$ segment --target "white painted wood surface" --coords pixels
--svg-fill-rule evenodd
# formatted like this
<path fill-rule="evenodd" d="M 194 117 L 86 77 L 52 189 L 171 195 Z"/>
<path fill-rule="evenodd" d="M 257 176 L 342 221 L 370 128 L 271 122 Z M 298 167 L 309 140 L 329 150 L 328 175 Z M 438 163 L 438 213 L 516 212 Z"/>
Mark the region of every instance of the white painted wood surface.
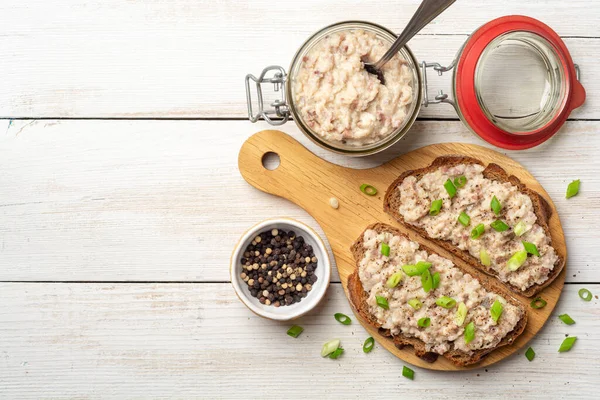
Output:
<path fill-rule="evenodd" d="M 7 0 L 0 2 L 0 79 L 0 375 L 0 398 L 315 398 L 371 398 L 376 397 L 429 398 L 596 398 L 600 388 L 597 378 L 600 309 L 596 298 L 588 304 L 578 299 L 577 290 L 583 286 L 600 295 L 600 273 L 594 262 L 599 256 L 600 144 L 600 84 L 594 73 L 600 48 L 600 1 L 460 1 L 410 43 L 418 59 L 448 64 L 469 33 L 492 18 L 513 13 L 538 17 L 563 36 L 576 62 L 580 64 L 589 99 L 553 140 L 537 149 L 507 153 L 527 167 L 545 187 L 557 205 L 568 241 L 567 285 L 555 315 L 567 312 L 578 322 L 569 328 L 554 317 L 532 344 L 538 356 L 531 364 L 520 354 L 485 370 L 447 374 L 417 369 L 414 383 L 401 377 L 402 363 L 379 347 L 366 356 L 359 349 L 366 335 L 358 323 L 346 328 L 332 319 L 333 312 L 351 313 L 335 271 L 327 300 L 314 312 L 298 321 L 307 330 L 297 341 L 284 335 L 288 326 L 259 319 L 241 305 L 228 282 L 229 253 L 240 234 L 253 223 L 274 215 L 287 215 L 308 223 L 321 232 L 308 213 L 285 201 L 256 191 L 245 183 L 237 170 L 237 152 L 244 139 L 268 125 L 230 120 L 246 117 L 243 76 L 271 64 L 288 65 L 295 50 L 316 28 L 345 19 L 366 19 L 399 31 L 420 0 L 232 1 Z M 291 122 L 282 128 L 325 159 L 356 168 L 370 167 L 425 144 L 453 141 L 483 144 L 458 121 L 418 121 L 408 136 L 386 153 L 366 159 L 349 159 L 325 153 L 308 142 Z M 340 336 L 347 353 L 337 361 L 321 359 L 318 354 L 323 341 Z M 456 119 L 453 109 L 442 105 L 423 110 L 421 118 Z M 577 177 L 583 181 L 580 197 L 564 200 L 566 184 Z M 557 350 L 566 333 L 580 337 L 571 353 L 557 354 Z M 433 79 L 432 90 L 449 87 L 449 76 Z M 181 118 L 226 119 L 215 121 L 186 121 Z M 122 121 L 77 118 L 128 118 Z"/>
<path fill-rule="evenodd" d="M 259 74 L 264 67 L 274 64 L 288 67 L 295 52 L 312 33 L 329 24 L 343 20 L 356 19 L 376 22 L 396 31 L 401 30 L 418 4 L 419 0 L 328 0 L 286 1 L 254 0 L 250 1 L 220 0 L 125 1 L 117 0 L 5 0 L 0 3 L 2 22 L 0 38 L 2 83 L 0 93 L 0 117 L 203 117 L 246 117 L 243 77 L 248 73 Z M 600 52 L 600 2 L 585 0 L 505 0 L 462 1 L 457 2 L 409 44 L 418 59 L 449 64 L 469 33 L 491 19 L 510 14 L 524 14 L 543 20 L 564 37 L 575 61 L 580 64 L 584 83 L 589 93 L 600 92 L 600 82 L 596 79 L 597 56 Z M 585 106 L 572 115 L 578 118 L 600 118 L 600 101 L 591 95 Z M 450 107 L 444 105 L 423 110 L 422 117 L 457 117 Z M 449 91 L 451 79 L 448 75 L 440 79 L 432 79 L 432 94 L 440 87 Z"/>

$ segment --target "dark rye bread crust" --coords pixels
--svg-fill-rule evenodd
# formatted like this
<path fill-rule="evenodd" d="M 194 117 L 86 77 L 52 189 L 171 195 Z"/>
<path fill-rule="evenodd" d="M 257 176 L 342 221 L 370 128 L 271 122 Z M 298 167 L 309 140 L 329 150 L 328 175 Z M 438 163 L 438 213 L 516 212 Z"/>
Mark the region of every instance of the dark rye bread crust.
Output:
<path fill-rule="evenodd" d="M 380 334 L 391 339 L 397 348 L 401 349 L 406 346 L 412 346 L 417 356 L 428 362 L 434 362 L 438 358 L 438 353 L 427 352 L 424 342 L 419 339 L 403 335 L 392 335 L 388 329 L 383 329 L 370 312 L 366 301 L 368 296 L 363 287 L 358 274 L 359 264 L 365 254 L 363 245 L 364 231 L 351 248 L 356 264 L 355 271 L 348 277 L 348 290 L 350 302 L 358 316 L 372 326 L 378 328 Z M 501 285 L 494 281 L 478 280 L 486 290 L 500 294 L 509 302 L 523 311 L 523 316 L 512 331 L 507 334 L 495 347 L 476 351 L 470 354 L 456 350 L 450 351 L 442 355 L 458 366 L 466 366 L 478 363 L 488 354 L 497 348 L 511 344 L 524 330 L 527 323 L 527 312 L 521 303 L 517 300 Z M 369 226 L 365 230 L 372 229 L 378 232 L 389 232 L 402 237 L 409 238 L 397 229 L 383 223 L 377 223 Z M 420 249 L 432 254 L 437 254 L 425 246 L 420 245 Z M 456 268 L 460 269 L 463 273 L 470 273 L 459 266 L 455 264 Z"/>
<path fill-rule="evenodd" d="M 424 175 L 437 169 L 442 166 L 453 166 L 461 164 L 477 164 L 485 166 L 481 161 L 470 157 L 458 155 L 448 155 L 436 158 L 429 166 L 417 170 L 407 171 L 400 175 L 388 188 L 384 200 L 384 210 L 403 225 L 455 255 L 472 266 L 495 277 L 499 274 L 490 267 L 483 266 L 479 260 L 468 253 L 457 248 L 449 241 L 430 238 L 425 230 L 405 222 L 403 216 L 399 213 L 400 199 L 397 188 L 407 176 L 415 176 L 418 180 Z M 488 179 L 501 182 L 509 182 L 518 188 L 520 192 L 530 197 L 537 217 L 537 222 L 544 230 L 546 234 L 551 240 L 551 245 L 556 249 L 548 224 L 552 211 L 546 200 L 536 192 L 526 187 L 517 177 L 507 174 L 505 170 L 496 164 L 491 163 L 483 170 L 483 176 Z M 534 284 L 524 291 L 508 282 L 501 282 L 518 294 L 528 297 L 532 297 L 551 284 L 561 272 L 565 264 L 565 259 L 563 255 L 557 253 L 558 261 L 545 282 L 541 284 Z"/>

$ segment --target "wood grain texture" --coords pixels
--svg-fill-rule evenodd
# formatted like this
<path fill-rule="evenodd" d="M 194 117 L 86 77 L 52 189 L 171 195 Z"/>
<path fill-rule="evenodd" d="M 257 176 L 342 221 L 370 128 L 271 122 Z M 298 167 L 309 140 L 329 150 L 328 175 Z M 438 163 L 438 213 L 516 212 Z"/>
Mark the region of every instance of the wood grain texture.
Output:
<path fill-rule="evenodd" d="M 322 235 L 324 231 L 301 208 L 285 200 L 257 191 L 246 183 L 237 170 L 237 156 L 242 143 L 259 128 L 267 129 L 266 123 L 252 124 L 242 121 L 12 121 L 7 129 L 0 130 L 0 274 L 0 280 L 49 281 L 228 281 L 227 267 L 231 249 L 245 230 L 259 221 L 275 216 L 288 216 L 309 224 Z M 600 139 L 595 122 L 567 122 L 565 128 L 548 143 L 537 149 L 507 153 L 531 172 L 555 201 L 568 240 L 570 273 L 567 282 L 600 282 L 600 272 L 593 262 L 593 251 L 600 237 L 596 228 L 600 221 L 600 159 L 595 155 Z M 414 149 L 431 144 L 450 141 L 480 144 L 491 147 L 472 135 L 459 121 L 416 122 L 409 134 L 391 149 L 372 157 L 355 159 L 330 154 L 314 145 L 297 130 L 286 127 L 286 131 L 318 156 L 342 166 L 354 168 L 374 167 Z M 563 199 L 567 184 L 574 179 L 582 179 L 581 194 L 569 200 Z M 335 268 L 332 281 L 340 281 Z"/>
<path fill-rule="evenodd" d="M 354 320 L 350 326 L 341 325 L 332 317 L 337 311 L 352 315 L 340 284 L 332 285 L 322 306 L 298 321 L 306 330 L 297 340 L 284 334 L 290 326 L 256 317 L 238 301 L 230 284 L 52 284 L 2 283 L 0 287 L 0 339 L 0 397 L 11 399 L 70 398 L 203 398 L 279 398 L 284 390 L 286 398 L 386 398 L 402 393 L 402 399 L 457 398 L 537 399 L 562 397 L 595 398 L 597 394 L 597 374 L 600 364 L 597 354 L 597 344 L 600 339 L 600 302 L 596 299 L 586 304 L 576 295 L 580 285 L 567 285 L 560 302 L 548 324 L 530 344 L 536 352 L 535 361 L 528 362 L 521 351 L 501 363 L 479 370 L 443 373 L 415 368 L 415 381 L 401 377 L 403 363 L 378 345 L 369 355 L 362 352 L 362 343 L 369 334 Z M 340 338 L 346 353 L 338 360 L 322 359 L 319 354 L 322 344 L 333 338 Z M 556 352 L 566 334 L 579 338 L 569 353 Z M 567 311 L 577 322 L 567 327 L 556 316 Z M 600 285 L 586 285 L 593 293 L 600 293 Z"/>
<path fill-rule="evenodd" d="M 418 5 L 419 0 L 335 0 L 279 1 L 276 6 L 270 0 L 174 0 L 170 1 L 72 0 L 5 0 L 0 3 L 1 26 L 0 31 L 0 69 L 3 79 L 0 94 L 0 117 L 151 117 L 168 118 L 191 117 L 246 117 L 243 77 L 249 73 L 257 74 L 268 65 L 277 64 L 288 67 L 295 52 L 310 34 L 331 23 L 351 19 L 360 19 L 378 23 L 399 32 Z M 573 118 L 600 119 L 600 81 L 595 78 L 597 55 L 600 51 L 600 28 L 595 17 L 600 14 L 600 2 L 585 0 L 520 1 L 460 0 L 409 43 L 418 59 L 449 64 L 468 35 L 485 22 L 504 15 L 523 14 L 540 19 L 563 35 L 575 61 L 581 66 L 583 83 L 588 92 L 587 104 L 573 114 Z M 421 116 L 457 118 L 451 107 L 445 105 L 423 109 Z M 450 76 L 439 78 L 431 74 L 432 94 L 440 88 L 450 91 Z"/>
<path fill-rule="evenodd" d="M 375 168 L 359 170 L 344 168 L 321 160 L 288 135 L 280 131 L 266 130 L 251 136 L 243 145 L 240 151 L 238 161 L 239 170 L 246 181 L 259 190 L 285 198 L 300 206 L 313 216 L 323 229 L 332 248 L 341 281 L 346 291 L 348 278 L 357 267 L 350 248 L 370 223 L 383 222 L 396 227 L 418 242 L 448 258 L 482 280 L 492 279 L 432 242 L 422 238 L 393 219 L 384 211 L 383 202 L 385 191 L 402 172 L 427 167 L 438 157 L 455 154 L 473 157 L 486 164 L 497 163 L 510 175 L 516 176 L 525 185 L 538 193 L 546 199 L 552 212 L 548 224 L 556 251 L 565 261 L 567 257 L 565 238 L 557 211 L 551 199 L 544 189 L 526 169 L 513 160 L 497 152 L 476 145 L 453 143 L 435 144 L 414 150 Z M 530 312 L 525 330 L 512 345 L 496 349 L 473 368 L 478 368 L 496 363 L 517 351 L 527 344 L 543 326 L 557 303 L 564 284 L 565 270 L 539 294 L 548 302 L 547 306 L 536 312 Z M 361 319 L 367 330 L 385 347 L 400 358 L 420 367 L 437 370 L 464 370 L 441 356 L 435 363 L 429 363 L 416 356 L 412 348 L 397 349 L 392 341 L 379 334 L 377 330 Z M 263 167 L 263 156 L 270 152 L 279 154 L 280 164 L 274 171 Z M 375 196 L 366 196 L 357 189 L 364 183 L 369 183 L 380 190 Z M 340 205 L 339 210 L 329 206 L 330 197 L 338 198 Z M 522 296 L 514 295 L 527 309 L 530 299 Z"/>

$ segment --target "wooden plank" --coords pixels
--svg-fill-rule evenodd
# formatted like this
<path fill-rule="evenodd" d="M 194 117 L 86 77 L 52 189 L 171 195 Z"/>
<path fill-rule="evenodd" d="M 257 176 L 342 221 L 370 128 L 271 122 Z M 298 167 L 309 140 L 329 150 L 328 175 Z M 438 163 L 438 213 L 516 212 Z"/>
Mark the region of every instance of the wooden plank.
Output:
<path fill-rule="evenodd" d="M 242 233 L 255 223 L 272 216 L 288 216 L 305 222 L 322 232 L 313 219 L 297 206 L 254 189 L 243 180 L 237 169 L 237 156 L 243 141 L 253 133 L 269 126 L 239 121 L 13 121 L 0 138 L 0 280 L 97 281 L 227 281 L 230 252 Z M 590 249 L 594 249 L 600 236 L 597 229 L 600 212 L 600 161 L 596 154 L 600 139 L 594 122 L 571 122 L 552 140 L 538 149 L 506 153 L 527 168 L 554 200 L 564 228 L 569 253 L 567 282 L 600 282 L 600 273 L 592 261 Z M 290 125 L 284 129 L 319 156 L 341 165 L 356 168 L 373 167 L 404 153 L 429 144 L 450 141 L 486 145 L 474 136 L 458 121 L 417 122 L 409 134 L 394 147 L 379 155 L 360 159 L 331 155 L 313 145 Z M 581 194 L 567 201 L 563 198 L 567 184 L 574 179 L 582 179 Z"/>
<path fill-rule="evenodd" d="M 289 338 L 285 333 L 289 325 L 258 318 L 240 303 L 229 284 L 48 284 L 0 283 L 0 335 L 2 342 L 0 353 L 0 393 L 7 398 L 139 398 L 177 397 L 182 398 L 274 398 L 283 393 L 290 398 L 372 398 L 401 391 L 403 398 L 455 398 L 457 393 L 470 398 L 554 398 L 557 393 L 576 393 L 577 398 L 593 398 L 597 393 L 597 372 L 600 367 L 596 349 L 600 338 L 599 301 L 584 303 L 577 295 L 578 285 L 567 285 L 553 318 L 530 344 L 537 353 L 534 362 L 528 362 L 521 351 L 503 362 L 483 369 L 461 372 L 438 372 L 415 368 L 414 383 L 400 376 L 404 364 L 378 345 L 369 355 L 362 353 L 362 344 L 367 335 L 355 319 L 350 326 L 341 325 L 332 318 L 335 311 L 353 315 L 338 283 L 331 286 L 325 302 L 314 312 L 296 321 L 306 329 L 298 339 Z M 340 338 L 346 353 L 338 360 L 322 359 L 319 354 L 322 343 L 333 338 Z M 579 338 L 569 353 L 556 352 L 566 334 Z M 577 322 L 567 327 L 555 317 L 566 312 Z M 595 293 L 600 293 L 600 285 L 587 285 Z"/>
<path fill-rule="evenodd" d="M 243 77 L 248 73 L 258 74 L 266 65 L 277 64 L 288 67 L 294 53 L 311 33 L 329 24 L 343 20 L 360 19 L 376 22 L 397 31 L 401 29 L 418 4 L 418 0 L 374 0 L 362 1 L 330 0 L 326 4 L 318 0 L 273 3 L 267 0 L 255 0 L 241 3 L 233 0 L 198 2 L 186 0 L 138 2 L 79 0 L 27 1 L 10 0 L 0 3 L 0 13 L 3 17 L 0 40 L 3 55 L 0 59 L 3 83 L 0 93 L 0 117 L 171 117 L 246 117 Z M 521 1 L 463 0 L 457 3 L 409 43 L 418 59 L 448 64 L 468 35 L 483 23 L 502 15 L 523 14 L 542 19 L 563 36 L 574 58 L 580 65 L 589 96 L 585 107 L 573 113 L 573 118 L 600 119 L 600 102 L 593 94 L 600 91 L 600 83 L 594 76 L 600 44 L 600 32 L 596 16 L 600 14 L 600 3 L 583 0 Z M 423 109 L 422 117 L 457 117 L 448 105 Z M 450 88 L 450 77 L 432 80 L 432 94 L 439 87 Z"/>

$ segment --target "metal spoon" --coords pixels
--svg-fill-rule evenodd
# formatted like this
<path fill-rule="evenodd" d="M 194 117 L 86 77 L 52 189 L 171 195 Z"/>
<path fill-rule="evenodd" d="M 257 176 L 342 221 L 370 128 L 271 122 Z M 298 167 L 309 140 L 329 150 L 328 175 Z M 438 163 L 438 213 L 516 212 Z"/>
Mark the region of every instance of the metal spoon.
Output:
<path fill-rule="evenodd" d="M 364 67 L 366 71 L 377 76 L 381 83 L 385 84 L 383 73 L 381 69 L 408 41 L 429 23 L 457 0 L 423 0 L 419 7 L 405 28 L 393 44 L 383 56 L 380 60 L 375 63 L 370 63 L 364 62 Z"/>

